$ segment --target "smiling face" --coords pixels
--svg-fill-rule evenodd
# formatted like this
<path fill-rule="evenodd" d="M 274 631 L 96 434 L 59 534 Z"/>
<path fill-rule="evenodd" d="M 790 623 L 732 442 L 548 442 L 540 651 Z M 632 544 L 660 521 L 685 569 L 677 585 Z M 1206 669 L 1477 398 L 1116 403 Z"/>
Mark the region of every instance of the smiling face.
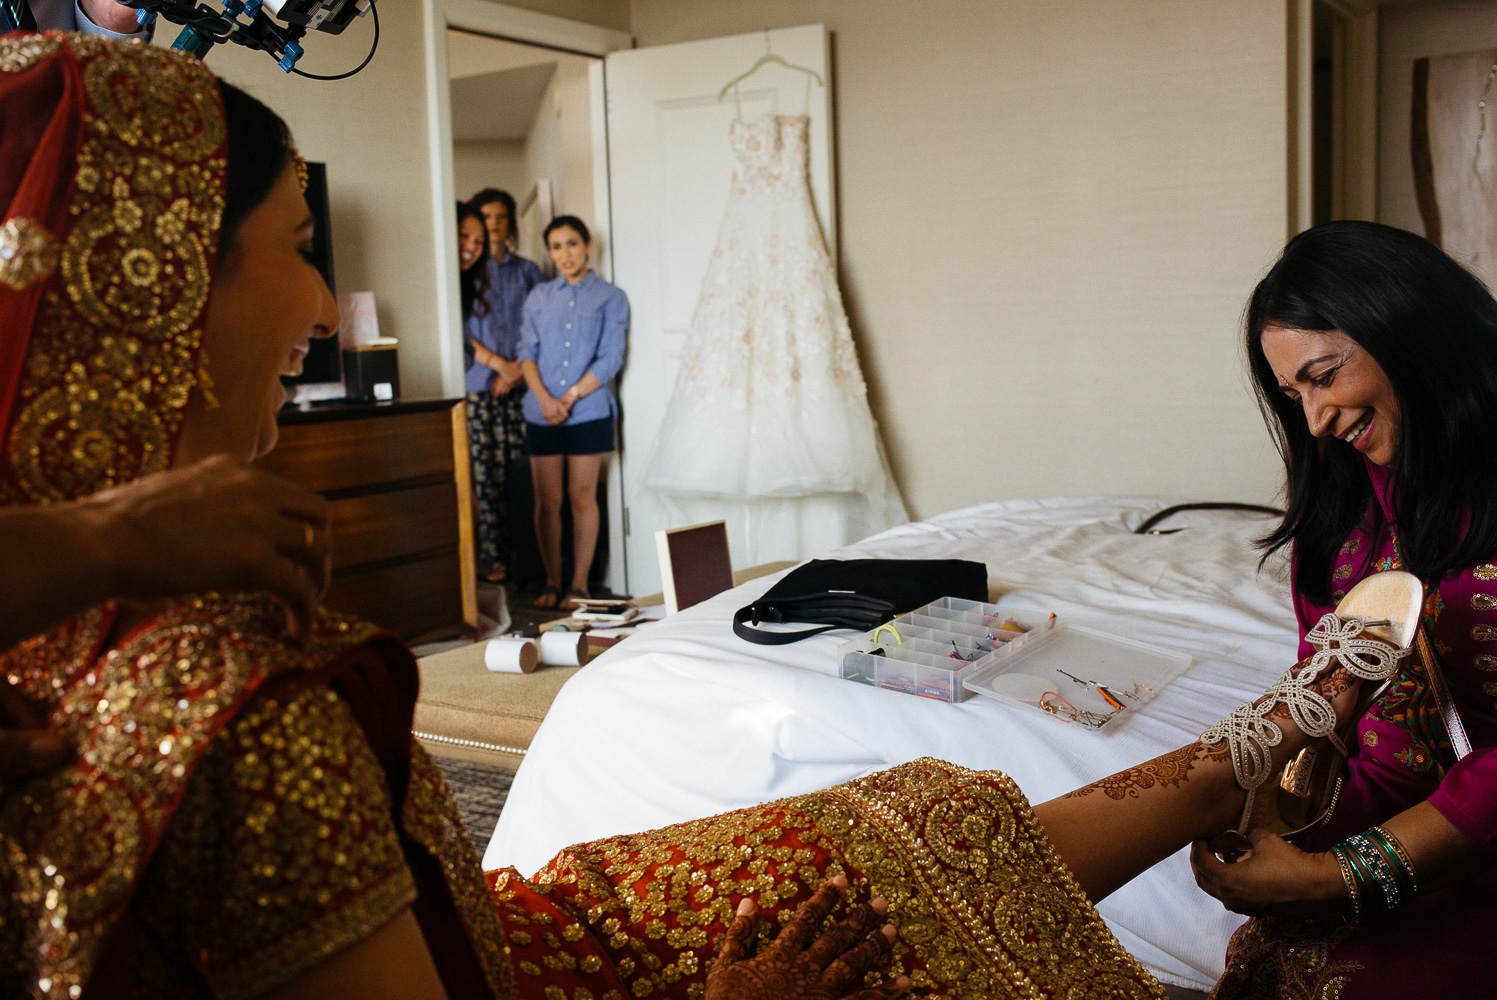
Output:
<path fill-rule="evenodd" d="M 1277 377 L 1282 391 L 1302 406 L 1310 432 L 1317 437 L 1335 437 L 1356 448 L 1374 463 L 1384 467 L 1392 462 L 1398 448 L 1401 430 L 1401 410 L 1394 388 L 1379 364 L 1351 338 L 1338 331 L 1306 331 L 1270 325 L 1264 329 L 1260 341 L 1265 357 Z"/>
<path fill-rule="evenodd" d="M 503 201 L 495 200 L 482 206 L 480 210 L 488 233 L 491 252 L 496 256 L 501 256 L 505 251 L 512 225 L 508 209 Z"/>
<path fill-rule="evenodd" d="M 466 272 L 478 259 L 485 249 L 485 226 L 475 218 L 466 215 L 460 220 L 459 233 L 459 246 L 460 268 Z"/>
<path fill-rule="evenodd" d="M 589 243 L 583 239 L 579 233 L 568 225 L 562 225 L 552 230 L 547 239 L 548 250 L 559 272 L 570 282 L 574 283 L 586 275 L 588 268 Z"/>
<path fill-rule="evenodd" d="M 220 452 L 251 460 L 272 450 L 278 435 L 276 415 L 286 396 L 278 376 L 299 374 L 312 337 L 328 337 L 336 332 L 340 318 L 331 292 L 309 258 L 314 224 L 293 168 L 288 164 L 265 199 L 244 217 L 231 245 L 223 247 L 210 290 L 203 344 L 216 407 L 207 406 L 202 392 L 194 392 L 187 411 L 176 463 L 182 466 Z"/>

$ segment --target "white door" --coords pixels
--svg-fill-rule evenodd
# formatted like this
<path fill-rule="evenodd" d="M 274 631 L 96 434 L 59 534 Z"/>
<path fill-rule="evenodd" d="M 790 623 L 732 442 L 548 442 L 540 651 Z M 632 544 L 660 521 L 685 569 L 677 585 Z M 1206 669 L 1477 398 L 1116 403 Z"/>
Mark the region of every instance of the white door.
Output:
<path fill-rule="evenodd" d="M 648 594 L 661 589 L 654 534 L 665 516 L 652 505 L 632 504 L 674 383 L 687 331 L 728 198 L 733 163 L 727 130 L 740 109 L 746 122 L 770 113 L 810 115 L 810 179 L 813 199 L 832 258 L 836 258 L 828 34 L 822 24 L 613 53 L 606 57 L 609 162 L 614 280 L 627 294 L 632 308 L 627 361 L 620 378 L 622 487 L 625 504 L 627 587 L 632 594 Z M 826 85 L 770 62 L 740 85 L 738 104 L 731 94 L 719 102 L 719 92 L 728 81 L 751 68 L 767 52 L 817 73 Z"/>

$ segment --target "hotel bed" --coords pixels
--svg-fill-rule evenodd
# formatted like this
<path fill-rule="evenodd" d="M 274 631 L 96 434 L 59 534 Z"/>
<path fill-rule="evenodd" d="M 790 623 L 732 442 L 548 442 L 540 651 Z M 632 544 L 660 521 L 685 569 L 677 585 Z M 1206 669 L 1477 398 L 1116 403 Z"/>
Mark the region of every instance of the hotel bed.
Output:
<path fill-rule="evenodd" d="M 1028 709 L 973 695 L 961 704 L 949 704 L 841 680 L 835 650 L 850 634 L 841 631 L 786 646 L 759 646 L 737 638 L 730 627 L 733 612 L 767 590 L 779 575 L 751 582 L 653 625 L 604 653 L 563 688 L 528 751 L 484 858 L 486 868 L 509 865 L 531 874 L 567 844 L 667 825 L 845 782 L 924 755 L 1008 773 L 1036 803 L 1184 744 L 1240 703 L 1261 693 L 1294 659 L 1297 640 L 1282 560 L 1259 572 L 1253 541 L 1271 522 L 1259 515 L 1186 511 L 1160 527 L 1187 529 L 1164 535 L 1134 535 L 1133 529 L 1171 500 L 1150 498 L 1064 498 L 989 503 L 902 526 L 833 553 L 833 557 L 962 558 L 984 561 L 1001 606 L 1058 615 L 1064 620 L 1186 652 L 1194 665 L 1146 704 L 1095 733 Z M 1165 982 L 1207 990 L 1220 974 L 1227 937 L 1241 921 L 1195 887 L 1184 850 L 1113 894 L 1099 908 L 1124 946 Z"/>

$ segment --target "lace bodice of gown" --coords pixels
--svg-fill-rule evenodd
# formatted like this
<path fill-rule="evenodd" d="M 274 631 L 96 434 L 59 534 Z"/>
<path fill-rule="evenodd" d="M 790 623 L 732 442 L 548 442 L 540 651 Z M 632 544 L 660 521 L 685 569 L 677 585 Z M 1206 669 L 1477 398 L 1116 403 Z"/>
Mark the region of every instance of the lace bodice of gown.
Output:
<path fill-rule="evenodd" d="M 700 405 L 724 404 L 744 410 L 753 398 L 765 401 L 777 397 L 793 404 L 802 392 L 825 397 L 841 382 L 848 393 L 861 399 L 866 391 L 835 283 L 809 190 L 808 163 L 808 117 L 769 115 L 755 122 L 734 121 L 729 132 L 736 160 L 725 219 L 699 298 L 675 393 L 689 396 Z M 759 492 L 747 481 L 743 492 Z"/>
<path fill-rule="evenodd" d="M 807 116 L 768 115 L 753 123 L 735 120 L 730 127 L 730 140 L 736 160 L 730 197 L 734 200 L 749 196 L 796 197 L 807 185 L 809 120 Z"/>
<path fill-rule="evenodd" d="M 847 508 L 847 537 L 829 540 L 828 548 L 906 520 L 881 450 L 850 330 L 809 187 L 807 116 L 769 115 L 755 122 L 734 121 L 729 134 L 736 159 L 727 206 L 693 317 L 672 397 L 661 426 L 645 482 L 658 494 L 678 500 L 718 499 L 739 501 L 839 495 Z"/>

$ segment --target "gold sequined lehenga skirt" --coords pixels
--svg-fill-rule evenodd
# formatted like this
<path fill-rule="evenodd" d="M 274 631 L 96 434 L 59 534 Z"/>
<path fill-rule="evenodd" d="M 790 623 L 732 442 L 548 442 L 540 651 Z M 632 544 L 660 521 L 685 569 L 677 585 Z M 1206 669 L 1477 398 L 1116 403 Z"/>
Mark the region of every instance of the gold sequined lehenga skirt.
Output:
<path fill-rule="evenodd" d="M 521 996 L 563 1000 L 698 997 L 718 939 L 743 895 L 753 895 L 765 916 L 760 932 L 768 936 L 828 878 L 842 873 L 852 881 L 855 900 L 884 895 L 899 931 L 888 975 L 908 974 L 918 996 L 1112 998 L 1163 997 L 1161 986 L 1121 947 L 1053 850 L 1016 784 L 998 772 L 976 772 L 924 758 L 833 789 L 648 832 L 577 845 L 560 853 L 529 883 L 509 869 L 488 873 Z"/>

